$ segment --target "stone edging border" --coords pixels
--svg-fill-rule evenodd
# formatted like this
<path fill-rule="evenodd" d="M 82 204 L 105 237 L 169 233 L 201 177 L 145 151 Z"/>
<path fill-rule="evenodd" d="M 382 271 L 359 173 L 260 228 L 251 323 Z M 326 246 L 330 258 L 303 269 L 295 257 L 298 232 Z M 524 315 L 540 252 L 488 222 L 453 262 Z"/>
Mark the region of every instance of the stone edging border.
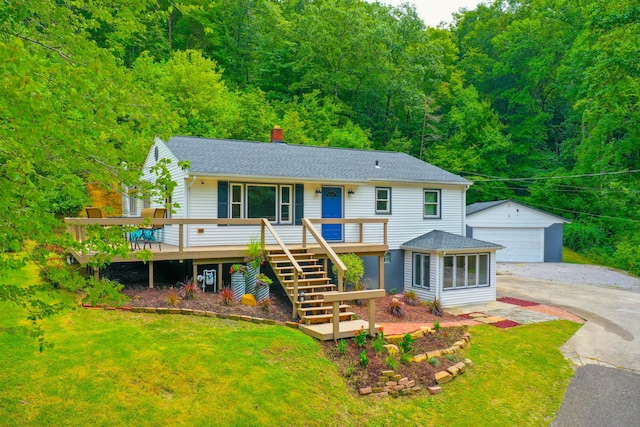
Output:
<path fill-rule="evenodd" d="M 384 397 L 389 396 L 396 397 L 414 394 L 422 390 L 421 386 L 415 384 L 415 381 L 405 377 L 403 378 L 392 370 L 382 371 L 382 375 L 374 386 L 364 387 L 358 390 L 360 395 L 367 395 L 377 397 Z M 472 367 L 473 363 L 469 358 L 442 371 L 434 373 L 434 375 L 437 386 L 426 387 L 431 396 L 442 392 L 441 384 L 449 382 L 459 375 L 465 372 L 468 367 Z M 470 345 L 471 338 L 471 334 L 467 332 L 463 335 L 463 339 L 455 342 L 452 346 L 444 349 L 419 354 L 413 357 L 411 363 L 422 363 L 427 362 L 434 357 L 438 358 L 450 354 L 456 354 Z M 432 328 L 424 327 L 417 331 L 411 334 L 412 338 L 418 339 L 423 337 L 427 334 L 434 332 Z M 406 334 L 404 335 L 396 335 L 385 337 L 388 342 L 400 342 Z M 399 351 L 395 344 L 385 344 L 387 351 L 392 352 Z"/>
<path fill-rule="evenodd" d="M 244 321 L 259 324 L 276 325 L 289 327 L 298 330 L 299 324 L 291 321 L 285 322 L 278 321 L 271 319 L 258 318 L 242 315 L 228 314 L 202 310 L 179 308 L 134 307 L 130 306 L 118 307 L 100 306 L 95 306 L 79 303 L 82 307 L 87 309 L 98 308 L 109 310 L 117 310 L 130 311 L 136 313 L 176 314 L 225 319 L 240 321 Z"/>

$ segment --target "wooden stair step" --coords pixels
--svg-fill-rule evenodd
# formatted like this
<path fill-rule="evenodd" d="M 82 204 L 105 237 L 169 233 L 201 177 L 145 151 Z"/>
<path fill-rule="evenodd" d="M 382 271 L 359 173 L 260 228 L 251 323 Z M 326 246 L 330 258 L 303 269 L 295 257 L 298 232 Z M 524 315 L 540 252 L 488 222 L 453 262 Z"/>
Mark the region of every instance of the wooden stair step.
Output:
<path fill-rule="evenodd" d="M 333 318 L 333 313 L 327 314 L 321 314 L 315 315 L 301 316 L 302 320 L 306 323 L 323 323 L 330 322 Z M 340 320 L 349 320 L 357 313 L 351 312 L 340 312 L 339 316 Z"/>
<path fill-rule="evenodd" d="M 298 280 L 298 284 L 310 284 L 314 283 L 319 284 L 330 283 L 331 279 L 327 277 L 319 277 L 315 278 L 299 278 Z M 292 279 L 283 279 L 285 280 L 281 280 L 281 283 L 287 287 L 292 286 L 293 286 L 294 280 Z"/>
<path fill-rule="evenodd" d="M 309 307 L 299 308 L 297 310 L 305 313 L 315 311 L 323 311 L 332 310 L 332 306 L 328 306 L 325 305 L 321 306 Z M 345 304 L 339 306 L 339 309 L 342 310 L 350 308 L 350 306 Z"/>
<path fill-rule="evenodd" d="M 324 267 L 320 264 L 310 264 L 308 265 L 301 265 L 302 270 L 322 270 Z M 293 272 L 294 267 L 290 264 L 289 264 L 285 266 L 276 266 L 275 265 L 274 270 L 292 270 Z"/>

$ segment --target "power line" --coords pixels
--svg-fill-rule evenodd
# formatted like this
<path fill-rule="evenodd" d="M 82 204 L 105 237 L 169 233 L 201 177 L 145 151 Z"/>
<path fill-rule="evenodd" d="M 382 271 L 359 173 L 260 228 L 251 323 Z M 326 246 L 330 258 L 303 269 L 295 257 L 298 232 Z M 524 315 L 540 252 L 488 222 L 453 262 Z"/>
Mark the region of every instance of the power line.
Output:
<path fill-rule="evenodd" d="M 511 181 L 529 181 L 540 180 L 563 179 L 572 178 L 595 177 L 607 175 L 616 175 L 636 173 L 640 172 L 640 169 L 636 170 L 618 171 L 596 173 L 588 174 L 570 175 L 560 176 L 538 177 L 516 178 L 505 178 L 472 172 L 464 171 L 457 171 L 457 173 L 465 174 L 489 178 L 490 179 L 479 180 L 476 182 L 488 182 Z"/>

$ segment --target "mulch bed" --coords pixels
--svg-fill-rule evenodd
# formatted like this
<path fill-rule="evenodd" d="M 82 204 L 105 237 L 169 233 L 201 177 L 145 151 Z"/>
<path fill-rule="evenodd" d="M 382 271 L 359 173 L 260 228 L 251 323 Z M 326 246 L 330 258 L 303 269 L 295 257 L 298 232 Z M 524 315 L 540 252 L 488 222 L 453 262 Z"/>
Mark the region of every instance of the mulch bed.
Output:
<path fill-rule="evenodd" d="M 522 325 L 521 324 L 517 322 L 510 320 L 506 319 L 508 320 L 497 321 L 499 322 L 491 323 L 490 325 L 500 328 L 508 328 L 518 326 Z"/>
<path fill-rule="evenodd" d="M 498 301 L 515 305 L 523 307 L 527 307 L 541 305 L 538 303 L 519 299 L 510 297 L 502 297 L 497 299 L 497 302 Z"/>
<path fill-rule="evenodd" d="M 376 353 L 373 347 L 373 339 L 369 337 L 365 347 L 359 347 L 355 345 L 354 340 L 346 340 L 346 351 L 341 355 L 338 349 L 338 343 L 333 341 L 321 342 L 326 355 L 337 367 L 339 371 L 346 379 L 349 385 L 358 389 L 376 384 L 381 376 L 383 371 L 392 369 L 387 363 L 388 353 L 386 349 Z M 396 373 L 413 381 L 424 388 L 435 385 L 435 373 L 445 370 L 462 360 L 459 356 L 449 355 L 450 359 L 446 357 L 439 358 L 437 368 L 426 361 L 419 363 L 397 363 Z M 465 327 L 444 328 L 437 332 L 431 333 L 413 343 L 413 350 L 409 353 L 414 355 L 447 348 L 457 341 L 462 339 L 465 332 Z M 370 362 L 364 367 L 360 361 L 360 354 L 365 350 Z M 398 361 L 398 355 L 394 359 Z"/>

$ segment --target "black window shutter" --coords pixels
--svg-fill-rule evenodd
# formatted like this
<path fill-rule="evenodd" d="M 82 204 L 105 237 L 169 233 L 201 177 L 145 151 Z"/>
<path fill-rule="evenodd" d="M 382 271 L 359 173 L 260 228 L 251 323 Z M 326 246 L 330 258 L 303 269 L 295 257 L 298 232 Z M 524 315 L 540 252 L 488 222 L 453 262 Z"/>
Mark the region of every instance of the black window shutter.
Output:
<path fill-rule="evenodd" d="M 218 181 L 218 218 L 229 218 L 229 183 L 226 181 Z"/>
<path fill-rule="evenodd" d="M 301 221 L 304 216 L 304 184 L 295 184 L 295 214 L 294 225 L 301 225 L 302 223 Z"/>

